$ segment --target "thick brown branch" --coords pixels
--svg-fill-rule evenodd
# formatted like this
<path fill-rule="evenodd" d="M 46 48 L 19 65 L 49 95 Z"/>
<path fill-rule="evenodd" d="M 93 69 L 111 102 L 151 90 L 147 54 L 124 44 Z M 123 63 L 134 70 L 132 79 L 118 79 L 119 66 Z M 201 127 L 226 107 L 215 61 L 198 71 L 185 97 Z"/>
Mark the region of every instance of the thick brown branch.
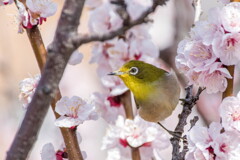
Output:
<path fill-rule="evenodd" d="M 84 0 L 67 0 L 64 5 L 61 16 L 59 21 L 54 40 L 48 52 L 48 57 L 46 65 L 40 81 L 32 100 L 28 107 L 28 109 L 21 125 L 7 154 L 7 160 L 25 160 L 29 152 L 37 138 L 37 135 L 47 111 L 50 104 L 55 95 L 60 80 L 64 71 L 66 65 L 71 54 L 76 48 L 72 44 L 70 37 L 73 35 L 77 34 L 77 30 L 84 3 Z"/>
<path fill-rule="evenodd" d="M 184 132 L 184 128 L 187 123 L 187 119 L 190 114 L 191 114 L 192 110 L 192 109 L 196 103 L 197 99 L 198 100 L 201 93 L 204 89 L 200 88 L 199 88 L 197 93 L 194 97 L 193 92 L 193 86 L 190 86 L 185 89 L 186 91 L 186 95 L 185 99 L 181 100 L 183 101 L 183 107 L 182 112 L 178 115 L 179 121 L 174 131 L 177 133 L 179 133 L 179 137 L 180 135 L 181 137 Z M 172 153 L 172 160 L 184 160 L 184 157 L 186 153 L 186 145 L 183 151 L 185 152 L 180 152 L 180 139 L 176 137 L 172 137 L 174 138 L 171 138 L 171 143 L 173 148 Z M 185 140 L 184 143 L 185 145 Z"/>
<path fill-rule="evenodd" d="M 74 37 L 73 38 L 74 44 L 75 46 L 79 46 L 82 44 L 83 44 L 95 41 L 104 41 L 112 39 L 117 36 L 122 35 L 128 30 L 133 27 L 137 25 L 141 24 L 145 22 L 147 17 L 156 10 L 157 6 L 160 5 L 165 5 L 166 1 L 169 1 L 167 0 L 153 0 L 153 4 L 151 7 L 141 14 L 141 16 L 135 20 L 131 21 L 127 23 L 122 27 L 114 31 L 112 31 L 106 34 L 102 35 L 89 35 L 91 36 L 85 35 L 77 35 Z"/>
<path fill-rule="evenodd" d="M 229 96 L 233 96 L 233 87 L 234 83 L 233 85 L 234 81 L 234 66 L 227 66 L 227 68 L 232 77 L 232 79 L 227 79 L 227 82 L 228 84 L 226 89 L 223 93 L 222 99 L 224 99 L 224 98 Z"/>

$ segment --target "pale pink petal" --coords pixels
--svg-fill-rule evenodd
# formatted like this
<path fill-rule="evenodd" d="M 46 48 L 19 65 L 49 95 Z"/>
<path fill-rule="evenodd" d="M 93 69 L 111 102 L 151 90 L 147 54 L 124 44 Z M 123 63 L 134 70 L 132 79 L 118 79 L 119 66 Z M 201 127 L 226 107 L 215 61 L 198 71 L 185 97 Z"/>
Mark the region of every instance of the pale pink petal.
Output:
<path fill-rule="evenodd" d="M 81 63 L 81 62 L 83 58 L 83 54 L 81 53 L 77 50 L 75 50 L 72 54 L 68 62 L 68 64 L 72 65 L 76 65 L 80 63 Z"/>

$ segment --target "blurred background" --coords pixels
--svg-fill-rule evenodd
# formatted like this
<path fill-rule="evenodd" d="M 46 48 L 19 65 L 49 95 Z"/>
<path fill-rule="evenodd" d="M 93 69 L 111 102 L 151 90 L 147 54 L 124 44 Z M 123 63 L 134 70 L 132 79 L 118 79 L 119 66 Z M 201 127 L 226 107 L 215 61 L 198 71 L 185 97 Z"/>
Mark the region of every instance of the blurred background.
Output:
<path fill-rule="evenodd" d="M 0 7 L 0 18 L 1 22 L 0 29 L 0 122 L 1 126 L 0 133 L 0 159 L 4 159 L 18 128 L 24 116 L 25 111 L 18 99 L 19 91 L 19 82 L 25 78 L 27 78 L 39 73 L 39 70 L 31 46 L 27 37 L 26 33 L 18 34 L 18 24 L 16 20 L 17 14 L 16 6 L 14 4 Z M 102 88 L 96 73 L 96 64 L 88 64 L 91 57 L 91 44 L 87 44 L 79 48 L 80 52 L 84 54 L 84 58 L 81 64 L 74 66 L 67 66 L 63 77 L 60 84 L 60 89 L 63 96 L 71 96 L 76 95 L 88 100 L 92 92 L 101 91 Z M 154 42 L 163 50 L 171 46 L 174 41 L 175 24 L 176 12 L 188 13 L 194 13 L 189 4 L 186 9 L 182 5 L 177 5 L 174 3 L 190 4 L 190 0 L 170 0 L 166 6 L 158 8 L 157 13 L 153 16 L 154 24 L 150 32 L 152 34 Z M 101 146 L 102 138 L 105 134 L 106 124 L 101 118 L 97 121 L 92 121 L 86 122 L 78 127 L 78 130 L 82 136 L 83 140 L 80 146 L 82 150 L 87 152 L 87 160 L 104 160 L 106 156 L 105 151 L 100 150 Z M 40 132 L 38 139 L 28 159 L 31 160 L 40 160 L 40 152 L 43 145 L 50 142 L 53 143 L 56 149 L 61 145 L 62 139 L 59 129 L 54 124 L 54 118 L 52 110 L 50 108 Z M 58 3 L 58 12 L 53 16 L 48 18 L 46 22 L 39 27 L 46 47 L 50 44 L 53 39 L 54 34 L 63 3 L 63 0 L 54 1 Z M 163 123 L 172 129 L 176 125 L 177 115 L 182 107 L 178 107 L 170 118 L 166 119 Z M 202 0 L 203 20 L 206 16 L 206 11 L 212 7 L 218 5 L 216 1 Z M 88 12 L 89 10 L 85 8 L 81 21 L 81 26 L 78 31 L 87 32 Z M 171 153 L 171 147 L 163 151 L 163 159 L 168 160 Z M 196 112 L 191 115 L 195 115 L 198 113 Z M 198 123 L 202 123 L 201 119 Z M 181 33 L 186 35 L 186 32 Z M 192 20 L 191 18 L 190 25 Z"/>

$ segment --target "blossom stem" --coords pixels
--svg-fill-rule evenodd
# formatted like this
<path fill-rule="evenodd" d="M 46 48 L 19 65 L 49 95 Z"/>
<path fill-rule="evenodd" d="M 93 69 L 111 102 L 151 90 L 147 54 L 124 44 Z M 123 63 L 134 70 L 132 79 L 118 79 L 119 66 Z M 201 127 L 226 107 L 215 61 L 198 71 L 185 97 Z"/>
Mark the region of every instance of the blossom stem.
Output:
<path fill-rule="evenodd" d="M 123 104 L 127 120 L 128 119 L 129 119 L 133 120 L 134 118 L 132 105 L 131 100 L 131 95 L 130 91 L 125 92 L 122 96 L 121 94 L 121 103 Z M 131 147 L 132 160 L 141 160 L 140 155 L 139 148 L 135 148 Z"/>
<path fill-rule="evenodd" d="M 121 103 L 123 104 L 127 120 L 128 119 L 129 119 L 133 120 L 134 118 L 132 106 L 131 99 L 131 95 L 130 91 L 125 92 L 122 96 L 121 94 Z"/>
<path fill-rule="evenodd" d="M 28 37 L 30 41 L 35 54 L 36 59 L 38 63 L 38 65 L 41 71 L 43 70 L 45 63 L 46 65 L 47 52 L 45 47 L 39 30 L 38 27 L 34 27 L 32 28 L 27 30 Z M 66 147 L 69 159 L 72 160 L 82 160 L 83 158 L 81 154 L 80 148 L 77 140 L 76 133 L 75 131 L 68 128 L 60 128 Z M 52 109 L 56 118 L 59 118 L 60 116 L 59 114 L 55 112 L 55 105 L 58 100 L 61 99 L 61 94 L 59 90 L 60 89 L 57 89 L 56 96 L 52 101 L 51 104 Z"/>
<path fill-rule="evenodd" d="M 232 77 L 232 79 L 227 79 L 227 82 L 228 84 L 226 89 L 223 93 L 222 99 L 226 98 L 224 97 L 232 96 L 233 94 L 233 87 L 234 83 L 233 85 L 234 81 L 234 68 L 236 68 L 232 65 L 233 66 L 227 66 L 227 68 Z"/>

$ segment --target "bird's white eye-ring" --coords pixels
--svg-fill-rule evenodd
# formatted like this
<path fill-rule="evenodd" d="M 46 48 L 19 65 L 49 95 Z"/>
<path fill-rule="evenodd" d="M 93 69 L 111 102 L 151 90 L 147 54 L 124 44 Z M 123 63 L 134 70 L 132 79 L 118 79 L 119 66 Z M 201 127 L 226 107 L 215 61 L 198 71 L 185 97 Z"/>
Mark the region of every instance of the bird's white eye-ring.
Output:
<path fill-rule="evenodd" d="M 139 71 L 137 67 L 131 67 L 129 73 L 132 75 L 136 75 L 138 72 Z"/>

